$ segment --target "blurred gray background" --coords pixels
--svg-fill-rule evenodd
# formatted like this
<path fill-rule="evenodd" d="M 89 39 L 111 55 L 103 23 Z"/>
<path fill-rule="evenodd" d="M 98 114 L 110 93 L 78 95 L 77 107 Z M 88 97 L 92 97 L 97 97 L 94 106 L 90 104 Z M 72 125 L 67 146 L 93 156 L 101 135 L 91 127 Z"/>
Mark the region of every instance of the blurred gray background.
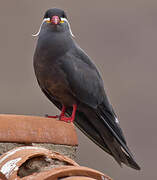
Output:
<path fill-rule="evenodd" d="M 114 160 L 94 144 L 86 137 L 78 131 L 79 142 L 78 157 L 78 162 L 82 165 L 93 168 L 108 174 L 116 180 L 125 179 L 129 180 L 136 179 L 141 180 L 156 179 L 157 175 L 156 171 L 157 151 L 157 109 L 157 102 L 156 98 L 157 86 L 156 79 L 157 59 L 157 1 L 151 0 L 99 0 L 95 1 L 87 0 L 81 0 L 77 1 L 71 0 L 47 0 L 43 1 L 31 0 L 24 1 L 18 0 L 11 1 L 7 0 L 4 1 L 0 0 L 0 113 L 20 114 L 33 115 L 56 114 L 58 111 L 47 99 L 38 87 L 35 77 L 32 64 L 32 59 L 37 39 L 30 35 L 37 31 L 41 23 L 44 12 L 48 9 L 54 7 L 59 7 L 64 9 L 68 14 L 70 21 L 72 30 L 79 45 L 84 49 L 97 65 L 103 77 L 106 90 L 111 101 L 120 120 L 121 126 L 125 134 L 129 146 L 135 156 L 136 160 L 141 166 L 142 170 L 139 172 L 126 167 L 120 168 Z"/>

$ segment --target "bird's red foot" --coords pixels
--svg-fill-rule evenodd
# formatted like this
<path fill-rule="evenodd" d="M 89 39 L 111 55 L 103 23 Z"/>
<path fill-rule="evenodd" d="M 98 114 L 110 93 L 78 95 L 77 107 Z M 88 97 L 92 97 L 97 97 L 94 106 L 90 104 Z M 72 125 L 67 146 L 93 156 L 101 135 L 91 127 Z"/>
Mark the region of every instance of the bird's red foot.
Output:
<path fill-rule="evenodd" d="M 69 123 L 74 121 L 76 112 L 77 106 L 75 103 L 73 106 L 73 111 L 71 117 L 67 117 L 63 114 L 60 116 L 60 120 L 65 122 L 69 122 Z"/>
<path fill-rule="evenodd" d="M 61 116 L 60 119 L 60 120 L 65 122 L 70 123 L 74 121 L 74 118 L 72 117 Z"/>
<path fill-rule="evenodd" d="M 45 117 L 52 118 L 59 118 L 63 116 L 64 116 L 65 112 L 66 109 L 64 105 L 63 104 L 62 110 L 60 115 L 52 116 L 50 116 L 46 114 Z"/>
<path fill-rule="evenodd" d="M 77 106 L 75 103 L 73 106 L 73 111 L 71 117 L 66 117 L 65 114 L 66 108 L 63 104 L 62 110 L 60 115 L 52 116 L 46 115 L 46 117 L 51 118 L 58 118 L 62 121 L 66 122 L 70 122 L 69 123 L 74 121 L 76 112 Z"/>

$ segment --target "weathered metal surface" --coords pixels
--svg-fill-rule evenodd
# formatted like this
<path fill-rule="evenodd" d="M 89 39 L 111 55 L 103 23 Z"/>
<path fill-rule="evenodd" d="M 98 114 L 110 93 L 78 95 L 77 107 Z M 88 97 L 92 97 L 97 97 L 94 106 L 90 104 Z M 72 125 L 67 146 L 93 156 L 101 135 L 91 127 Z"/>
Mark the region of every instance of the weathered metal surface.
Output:
<path fill-rule="evenodd" d="M 32 146 L 41 147 L 51 150 L 51 151 L 55 151 L 60 153 L 74 160 L 75 160 L 76 156 L 77 146 L 63 145 L 54 144 L 46 143 L 31 143 L 27 144 L 23 143 L 12 143 L 2 142 L 4 143 L 0 143 L 0 155 L 4 154 L 5 152 L 9 151 L 14 148 L 24 146 L 29 146 L 27 145 Z"/>
<path fill-rule="evenodd" d="M 75 160 L 76 156 L 77 148 L 77 146 L 61 145 L 46 143 L 32 143 L 33 146 L 42 147 L 50 150 L 53 151 L 57 152 L 70 158 L 74 160 Z"/>
<path fill-rule="evenodd" d="M 25 168 L 25 164 L 33 158 L 36 158 L 36 160 L 39 158 L 43 157 L 48 161 L 46 162 L 51 162 L 51 159 L 55 160 L 59 163 L 72 166 L 78 166 L 78 164 L 74 161 L 71 159 L 56 152 L 53 152 L 44 148 L 39 147 L 25 146 L 24 147 L 20 147 L 13 149 L 10 151 L 0 156 L 0 172 L 5 175 L 5 177 L 9 179 L 9 180 L 22 179 L 23 175 L 22 173 L 21 173 L 23 169 L 20 172 L 20 168 L 24 168 Z M 58 167 L 59 164 L 56 165 L 56 164 L 49 163 L 50 166 L 51 167 L 46 169 L 52 169 L 53 167 Z M 44 170 L 45 172 L 45 167 L 42 168 L 44 169 L 40 168 L 39 170 L 36 170 L 36 172 Z M 35 172 L 33 170 L 29 175 Z M 36 169 L 37 165 L 33 168 Z M 22 177 L 20 177 L 20 174 L 22 174 Z M 39 167 L 41 164 L 40 162 Z M 31 164 L 33 162 L 32 160 Z"/>
<path fill-rule="evenodd" d="M 12 115 L 0 115 L 0 153 L 4 155 L 0 155 L 0 180 L 59 180 L 91 180 L 95 179 L 100 180 L 112 180 L 109 177 L 99 172 L 89 168 L 79 166 L 76 162 L 64 155 L 68 155 L 73 158 L 76 153 L 77 141 L 77 137 L 75 129 L 72 123 L 67 123 L 53 119 L 41 117 L 32 116 Z M 52 149 L 61 153 L 51 151 L 49 150 L 53 150 Z M 13 148 L 16 146 L 23 146 L 21 147 Z M 59 154 L 62 153 L 63 155 Z"/>
<path fill-rule="evenodd" d="M 0 130 L 0 142 L 4 142 L 33 143 L 31 142 L 38 143 L 47 143 L 60 144 L 69 145 L 73 146 L 78 145 L 77 137 L 75 129 L 73 123 L 65 123 L 65 122 L 50 118 L 33 116 L 13 115 L 2 115 L 1 113 L 0 118 L 0 125 L 1 123 Z"/>
<path fill-rule="evenodd" d="M 0 173 L 5 176 L 8 180 L 56 180 L 61 179 L 70 180 L 78 180 L 76 179 L 85 180 L 90 180 L 94 179 L 99 180 L 111 180 L 111 178 L 98 171 L 85 167 L 83 167 L 79 166 L 76 162 L 71 159 L 56 152 L 53 152 L 47 149 L 39 147 L 25 146 L 24 147 L 20 147 L 13 149 L 10 151 L 0 156 Z M 81 176 L 81 178 L 78 177 Z"/>
<path fill-rule="evenodd" d="M 65 179 L 69 178 L 69 180 L 93 180 L 91 179 L 102 180 L 112 180 L 111 178 L 98 171 L 85 167 L 77 166 L 61 166 L 63 167 L 55 168 L 51 169 L 51 170 L 38 173 L 36 173 L 32 175 L 22 178 L 22 180 L 59 180 L 57 179 L 63 180 L 67 180 Z M 79 176 L 83 177 L 81 178 L 83 179 L 79 179 Z M 76 178 L 77 176 L 77 179 Z"/>
<path fill-rule="evenodd" d="M 87 177 L 77 176 L 72 176 L 74 177 L 63 178 L 60 180 L 95 180 L 95 179 Z"/>

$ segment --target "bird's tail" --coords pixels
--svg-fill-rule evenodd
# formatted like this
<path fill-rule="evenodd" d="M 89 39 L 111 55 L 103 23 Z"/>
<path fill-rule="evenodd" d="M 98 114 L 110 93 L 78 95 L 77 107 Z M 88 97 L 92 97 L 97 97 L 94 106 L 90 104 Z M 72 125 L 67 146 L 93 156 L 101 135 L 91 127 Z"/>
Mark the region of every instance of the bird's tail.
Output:
<path fill-rule="evenodd" d="M 89 111 L 85 113 L 79 112 L 76 114 L 75 125 L 86 135 L 95 143 L 105 151 L 115 158 L 114 159 L 118 162 L 118 163 L 121 167 L 122 162 L 123 163 L 132 168 L 138 170 L 140 170 L 140 168 L 138 164 L 135 161 L 129 149 L 126 144 L 122 140 L 118 141 L 111 129 L 104 123 L 104 118 L 102 114 L 96 113 L 95 114 Z"/>
<path fill-rule="evenodd" d="M 139 165 L 135 162 L 134 158 L 126 143 L 125 138 L 121 129 L 119 125 L 115 120 L 116 117 L 115 116 L 114 112 L 110 113 L 106 112 L 104 106 L 102 108 L 101 105 L 98 109 L 98 110 L 96 113 L 98 117 L 99 120 L 103 122 L 105 127 L 107 128 L 109 132 L 108 133 L 112 135 L 112 140 L 109 140 L 109 142 L 107 138 L 104 138 L 103 134 L 102 136 L 104 140 L 104 143 L 107 143 L 107 145 L 116 161 L 121 165 L 121 162 L 128 166 L 137 170 L 141 170 L 140 169 Z"/>

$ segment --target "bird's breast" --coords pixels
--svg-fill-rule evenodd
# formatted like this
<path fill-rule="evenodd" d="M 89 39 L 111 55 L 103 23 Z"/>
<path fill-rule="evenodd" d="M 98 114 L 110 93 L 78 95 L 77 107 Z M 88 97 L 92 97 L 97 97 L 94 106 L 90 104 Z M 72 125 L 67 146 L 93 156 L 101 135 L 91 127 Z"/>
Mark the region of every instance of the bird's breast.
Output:
<path fill-rule="evenodd" d="M 51 58 L 55 59 L 60 57 L 66 53 L 70 49 L 71 49 L 74 44 L 73 39 L 66 33 L 57 33 L 48 31 L 43 31 L 39 37 L 36 50 L 41 53 L 40 54 L 40 55 L 44 55 L 45 53 L 47 54 L 46 58 Z"/>
<path fill-rule="evenodd" d="M 41 88 L 42 89 L 46 89 L 51 95 L 64 104 L 70 105 L 74 103 L 75 103 L 75 101 L 73 95 L 72 95 L 70 87 L 65 74 L 61 67 L 62 60 L 61 60 L 64 55 L 68 52 L 73 45 L 70 38 L 69 38 L 62 34 L 57 34 L 57 35 L 49 33 L 50 34 L 43 34 L 39 37 L 36 49 L 34 56 L 34 68 L 37 79 Z"/>
<path fill-rule="evenodd" d="M 71 91 L 70 87 L 66 79 L 66 77 L 64 73 L 61 69 L 57 63 L 52 62 L 47 64 L 48 63 L 36 61 L 38 62 L 37 64 L 35 60 L 34 65 L 35 73 L 41 89 L 45 89 L 57 100 L 63 104 L 70 106 L 75 103 L 76 103 L 75 99 L 72 94 Z"/>

